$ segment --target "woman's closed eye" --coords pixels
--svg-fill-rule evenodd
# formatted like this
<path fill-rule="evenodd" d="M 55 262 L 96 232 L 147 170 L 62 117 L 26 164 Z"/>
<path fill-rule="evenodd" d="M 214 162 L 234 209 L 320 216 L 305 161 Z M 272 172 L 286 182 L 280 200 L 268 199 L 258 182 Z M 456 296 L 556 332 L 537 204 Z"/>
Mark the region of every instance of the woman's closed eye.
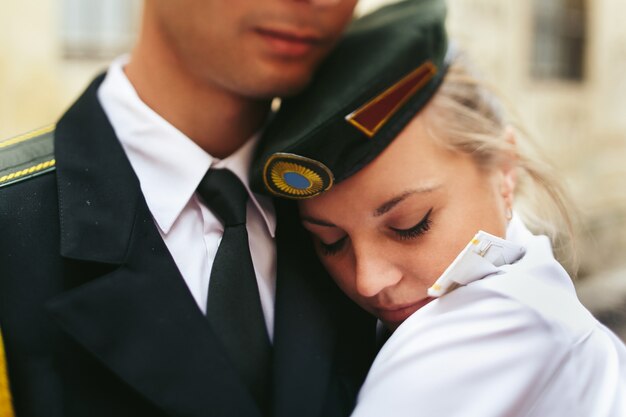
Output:
<path fill-rule="evenodd" d="M 415 225 L 407 229 L 399 229 L 391 227 L 391 230 L 402 240 L 409 240 L 414 239 L 422 235 L 427 232 L 430 228 L 432 222 L 430 218 L 432 207 L 419 222 Z"/>
<path fill-rule="evenodd" d="M 410 240 L 415 239 L 429 231 L 432 221 L 431 219 L 432 207 L 417 224 L 407 229 L 402 229 L 391 227 L 390 228 L 399 240 Z M 330 256 L 337 255 L 345 247 L 348 236 L 346 235 L 330 243 L 326 243 L 318 237 L 317 239 L 320 252 L 323 256 Z"/>
<path fill-rule="evenodd" d="M 320 250 L 321 254 L 325 256 L 330 256 L 335 255 L 341 251 L 345 245 L 348 236 L 347 235 L 332 243 L 327 244 L 322 241 L 318 239 L 318 243 Z"/>

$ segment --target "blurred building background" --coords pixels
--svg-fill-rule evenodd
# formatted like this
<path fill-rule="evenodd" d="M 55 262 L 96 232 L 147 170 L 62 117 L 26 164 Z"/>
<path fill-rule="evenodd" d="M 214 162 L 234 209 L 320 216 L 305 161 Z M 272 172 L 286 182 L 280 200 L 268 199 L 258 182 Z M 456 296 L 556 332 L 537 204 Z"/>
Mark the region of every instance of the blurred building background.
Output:
<path fill-rule="evenodd" d="M 582 300 L 602 319 L 626 338 L 626 157 L 626 25 L 621 22 L 626 14 L 626 3 L 622 0 L 448 0 L 450 36 L 467 52 L 477 66 L 516 108 L 525 126 L 566 179 L 582 217 L 582 230 L 579 243 L 580 270 L 577 285 Z M 0 0 L 0 138 L 8 137 L 55 121 L 71 103 L 95 74 L 106 69 L 107 64 L 113 57 L 130 49 L 138 28 L 141 0 Z M 360 0 L 359 13 L 390 0 Z"/>
<path fill-rule="evenodd" d="M 566 180 L 581 215 L 581 229 L 578 241 L 580 265 L 577 283 L 579 297 L 603 321 L 611 326 L 626 340 L 626 77 L 626 27 L 620 19 L 626 15 L 626 2 L 618 0 L 527 0 L 514 2 L 498 0 L 449 0 L 449 29 L 452 36 L 470 56 L 487 78 L 493 80 L 498 88 L 515 107 L 523 124 Z"/>
<path fill-rule="evenodd" d="M 138 28 L 142 0 L 0 0 L 0 138 L 18 134 L 55 121 L 82 91 L 94 75 L 106 69 L 108 63 L 113 57 L 130 49 Z"/>

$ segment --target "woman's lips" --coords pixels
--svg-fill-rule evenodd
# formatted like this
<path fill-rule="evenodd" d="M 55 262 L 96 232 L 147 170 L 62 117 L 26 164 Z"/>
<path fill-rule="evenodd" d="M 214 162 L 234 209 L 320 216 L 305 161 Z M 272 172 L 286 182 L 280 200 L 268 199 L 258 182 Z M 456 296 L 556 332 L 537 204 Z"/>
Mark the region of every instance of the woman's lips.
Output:
<path fill-rule="evenodd" d="M 415 302 L 408 304 L 374 307 L 374 314 L 382 321 L 386 323 L 394 323 L 398 324 L 402 322 L 418 310 L 435 299 L 431 297 L 426 297 Z"/>
<path fill-rule="evenodd" d="M 255 31 L 264 41 L 273 54 L 289 58 L 298 58 L 307 55 L 321 43 L 321 37 L 310 31 L 299 30 L 277 29 L 259 28 Z"/>

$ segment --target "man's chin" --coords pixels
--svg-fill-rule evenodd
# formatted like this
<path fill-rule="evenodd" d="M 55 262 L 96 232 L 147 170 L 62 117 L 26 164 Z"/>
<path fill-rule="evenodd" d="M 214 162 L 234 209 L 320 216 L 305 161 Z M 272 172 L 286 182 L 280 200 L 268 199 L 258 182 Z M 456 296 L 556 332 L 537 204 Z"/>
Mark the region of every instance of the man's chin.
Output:
<path fill-rule="evenodd" d="M 265 99 L 277 97 L 291 97 L 302 91 L 310 83 L 312 76 L 308 74 L 297 76 L 281 76 L 269 78 L 264 82 L 259 83 L 257 87 L 255 97 Z"/>

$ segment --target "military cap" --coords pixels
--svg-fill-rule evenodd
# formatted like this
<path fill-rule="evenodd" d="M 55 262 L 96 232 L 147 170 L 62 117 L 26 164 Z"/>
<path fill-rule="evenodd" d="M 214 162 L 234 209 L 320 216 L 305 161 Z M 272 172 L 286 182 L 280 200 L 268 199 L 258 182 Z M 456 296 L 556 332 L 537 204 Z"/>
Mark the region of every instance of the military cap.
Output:
<path fill-rule="evenodd" d="M 380 154 L 435 93 L 445 74 L 445 57 L 447 49 L 447 38 L 444 25 L 446 11 L 444 0 L 405 0 L 384 7 L 354 21 L 337 47 L 322 65 L 306 90 L 296 96 L 283 100 L 280 109 L 259 143 L 251 174 L 251 182 L 255 191 L 295 199 L 308 198 L 319 194 L 356 172 Z"/>

